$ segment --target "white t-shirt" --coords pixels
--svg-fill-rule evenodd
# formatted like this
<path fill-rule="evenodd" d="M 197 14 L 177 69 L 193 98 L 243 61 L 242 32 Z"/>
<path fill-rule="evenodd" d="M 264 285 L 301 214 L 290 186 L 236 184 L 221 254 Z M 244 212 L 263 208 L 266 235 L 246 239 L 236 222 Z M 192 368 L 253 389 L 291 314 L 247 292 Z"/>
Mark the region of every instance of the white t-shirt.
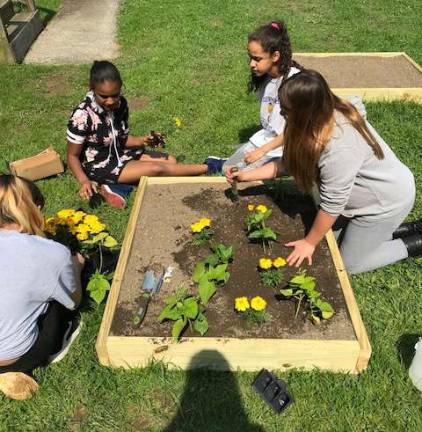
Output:
<path fill-rule="evenodd" d="M 49 300 L 55 300 L 69 309 L 73 309 L 76 305 L 71 296 L 77 289 L 76 281 L 70 251 L 64 246 L 56 242 L 38 236 L 25 234 L 10 230 L 0 230 L 0 360 L 9 360 L 22 356 L 32 347 L 38 335 L 37 319 L 47 310 Z"/>
<path fill-rule="evenodd" d="M 280 115 L 280 104 L 278 96 L 278 91 L 282 81 L 283 77 L 273 78 L 268 76 L 258 92 L 257 96 L 261 103 L 260 112 L 260 120 L 263 128 L 257 132 L 249 139 L 256 147 L 260 147 L 284 131 L 285 123 L 284 117 Z M 283 149 L 281 147 L 271 151 L 267 155 L 271 157 L 281 157 Z M 288 76 L 289 77 L 301 71 L 297 68 L 291 67 Z"/>

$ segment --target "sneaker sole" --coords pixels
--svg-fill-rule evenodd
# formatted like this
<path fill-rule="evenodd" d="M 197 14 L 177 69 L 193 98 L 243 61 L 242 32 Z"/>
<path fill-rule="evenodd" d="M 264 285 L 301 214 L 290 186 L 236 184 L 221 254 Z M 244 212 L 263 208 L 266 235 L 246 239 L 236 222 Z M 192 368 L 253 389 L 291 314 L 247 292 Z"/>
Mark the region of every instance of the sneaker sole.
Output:
<path fill-rule="evenodd" d="M 100 193 L 104 198 L 105 200 L 111 207 L 116 208 L 124 208 L 126 204 L 126 202 L 124 198 L 117 194 L 112 191 L 111 190 L 107 185 L 102 185 L 100 189 Z"/>
<path fill-rule="evenodd" d="M 49 357 L 49 363 L 52 364 L 56 363 L 62 360 L 67 354 L 71 346 L 77 337 L 80 333 L 83 324 L 81 320 L 76 328 L 67 342 L 66 346 L 56 355 L 53 355 Z M 69 331 L 71 327 L 72 323 L 70 323 L 70 326 L 68 330 Z"/>

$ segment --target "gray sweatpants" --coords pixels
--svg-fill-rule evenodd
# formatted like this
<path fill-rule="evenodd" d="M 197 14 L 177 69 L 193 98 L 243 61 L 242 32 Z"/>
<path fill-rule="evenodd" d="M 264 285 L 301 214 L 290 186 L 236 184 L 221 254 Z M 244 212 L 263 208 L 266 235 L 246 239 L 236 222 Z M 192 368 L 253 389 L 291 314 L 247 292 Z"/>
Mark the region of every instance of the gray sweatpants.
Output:
<path fill-rule="evenodd" d="M 240 146 L 232 156 L 224 163 L 223 168 L 223 173 L 227 166 L 233 167 L 236 166 L 241 170 L 249 170 L 257 168 L 262 166 L 271 161 L 279 159 L 280 158 L 273 157 L 266 154 L 260 159 L 250 164 L 245 164 L 244 159 L 247 153 L 256 150 L 258 147 L 249 141 L 240 145 Z"/>
<path fill-rule="evenodd" d="M 378 219 L 373 218 L 357 217 L 350 219 L 340 216 L 337 220 L 332 229 L 339 245 L 339 248 L 347 271 L 351 274 L 355 274 L 373 270 L 406 258 L 408 257 L 407 249 L 404 243 L 401 239 L 392 240 L 392 234 L 397 227 L 402 223 L 413 207 L 413 201 L 404 207 L 401 212 L 393 217 Z"/>

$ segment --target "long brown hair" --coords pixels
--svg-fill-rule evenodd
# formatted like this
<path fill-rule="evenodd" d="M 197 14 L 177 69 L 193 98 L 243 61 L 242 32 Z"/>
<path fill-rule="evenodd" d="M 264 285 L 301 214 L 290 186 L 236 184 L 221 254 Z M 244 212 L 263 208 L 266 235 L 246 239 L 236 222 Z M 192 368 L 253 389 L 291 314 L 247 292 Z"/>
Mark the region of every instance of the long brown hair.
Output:
<path fill-rule="evenodd" d="M 322 75 L 313 70 L 304 70 L 285 80 L 280 87 L 279 91 L 280 105 L 282 109 L 282 113 L 286 118 L 286 125 L 284 133 L 284 150 L 282 160 L 284 165 L 302 190 L 310 192 L 314 181 L 318 180 L 318 163 L 320 156 L 328 141 L 331 133 L 329 129 L 333 123 L 335 110 L 341 113 L 362 136 L 371 148 L 378 159 L 383 159 L 384 155 L 382 149 L 368 129 L 363 118 L 352 104 L 334 95 Z"/>
<path fill-rule="evenodd" d="M 44 201 L 41 193 L 34 183 L 19 177 L 3 173 L 0 177 L 0 228 L 10 224 L 17 224 L 19 232 L 45 237 L 44 230 L 44 219 L 40 209 L 43 205 Z"/>

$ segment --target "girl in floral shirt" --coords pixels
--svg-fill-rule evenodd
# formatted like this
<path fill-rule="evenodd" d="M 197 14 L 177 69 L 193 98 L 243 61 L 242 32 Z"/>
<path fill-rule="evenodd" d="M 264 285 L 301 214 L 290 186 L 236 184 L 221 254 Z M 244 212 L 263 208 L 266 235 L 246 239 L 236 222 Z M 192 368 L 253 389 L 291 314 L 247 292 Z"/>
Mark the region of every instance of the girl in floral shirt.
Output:
<path fill-rule="evenodd" d="M 224 161 L 217 158 L 208 158 L 204 164 L 188 165 L 179 165 L 175 158 L 165 153 L 144 150 L 146 146 L 152 142 L 153 137 L 149 135 L 141 136 L 130 135 L 128 122 L 129 112 L 126 99 L 121 94 L 122 80 L 119 72 L 113 64 L 107 61 L 95 61 L 90 71 L 90 89 L 85 98 L 74 110 L 68 123 L 67 136 L 68 145 L 67 156 L 69 166 L 80 184 L 79 194 L 84 199 L 89 199 L 101 184 L 101 194 L 106 195 L 110 190 L 108 186 L 118 183 L 129 184 L 137 183 L 141 176 L 185 176 L 205 174 L 220 171 Z"/>

